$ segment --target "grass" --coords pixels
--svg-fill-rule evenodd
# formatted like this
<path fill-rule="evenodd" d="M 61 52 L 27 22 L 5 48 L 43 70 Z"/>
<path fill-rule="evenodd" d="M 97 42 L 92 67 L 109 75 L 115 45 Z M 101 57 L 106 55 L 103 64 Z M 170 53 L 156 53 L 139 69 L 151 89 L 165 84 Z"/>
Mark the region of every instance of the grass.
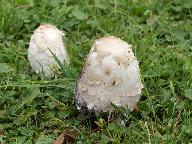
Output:
<path fill-rule="evenodd" d="M 52 1 L 44 0 L 0 0 L 0 110 L 0 143 L 13 144 L 29 144 L 33 143 L 42 144 L 48 144 L 53 142 L 63 131 L 74 138 L 78 144 L 85 143 L 149 143 L 154 144 L 165 143 L 192 143 L 192 4 L 191 0 L 112 0 L 107 1 L 103 0 L 98 0 L 94 1 L 90 0 L 56 0 Z M 140 62 L 141 73 L 144 86 L 141 98 L 138 104 L 140 112 L 131 112 L 127 118 L 128 122 L 127 126 L 120 125 L 118 121 L 113 121 L 109 122 L 99 117 L 94 120 L 90 119 L 85 115 L 79 113 L 76 109 L 74 99 L 75 81 L 80 74 L 84 59 L 89 51 L 94 40 L 105 35 L 113 35 L 122 39 L 132 44 L 134 52 Z M 67 35 L 65 39 L 66 45 L 70 56 L 71 64 L 66 71 L 68 75 L 58 74 L 57 78 L 40 80 L 36 74 L 31 71 L 27 57 L 27 50 L 30 38 L 35 28 L 44 23 L 50 23 L 65 31 Z M 94 130 L 92 124 L 95 121 L 98 127 Z M 72 76 L 69 72 L 73 71 Z"/>

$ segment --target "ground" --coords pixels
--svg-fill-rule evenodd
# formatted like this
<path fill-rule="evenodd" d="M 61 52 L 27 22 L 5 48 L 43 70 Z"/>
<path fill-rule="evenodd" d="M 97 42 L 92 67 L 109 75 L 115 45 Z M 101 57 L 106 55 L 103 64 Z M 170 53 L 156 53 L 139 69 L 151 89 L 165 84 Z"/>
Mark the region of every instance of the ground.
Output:
<path fill-rule="evenodd" d="M 192 0 L 96 0 L 56 0 L 52 1 L 46 0 L 0 0 L 0 143 L 13 144 L 29 144 L 33 143 L 42 144 L 47 144 L 51 143 L 63 132 L 68 134 L 68 138 L 74 139 L 78 144 L 85 143 L 171 143 L 192 143 Z M 84 59 L 89 51 L 95 39 L 107 35 L 112 35 L 120 38 L 133 45 L 133 50 L 140 63 L 142 82 L 144 86 L 140 101 L 138 103 L 139 111 L 129 113 L 123 117 L 127 122 L 126 126 L 121 125 L 119 120 L 105 120 L 101 117 L 91 118 L 87 115 L 81 114 L 76 110 L 74 98 L 74 92 L 77 79 L 81 71 Z M 65 42 L 71 61 L 71 65 L 64 65 L 55 78 L 40 80 L 38 76 L 31 70 L 27 56 L 27 51 L 32 33 L 41 23 L 50 23 L 65 31 L 66 35 Z M 125 111 L 120 114 L 127 113 Z"/>

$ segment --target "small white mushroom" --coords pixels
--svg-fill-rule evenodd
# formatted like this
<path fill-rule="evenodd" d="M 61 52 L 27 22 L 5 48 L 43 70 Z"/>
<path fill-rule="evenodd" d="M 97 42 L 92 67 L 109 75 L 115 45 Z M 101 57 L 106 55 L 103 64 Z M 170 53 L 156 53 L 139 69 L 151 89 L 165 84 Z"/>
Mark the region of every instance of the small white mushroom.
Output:
<path fill-rule="evenodd" d="M 31 67 L 35 72 L 41 76 L 52 77 L 54 74 L 55 67 L 57 67 L 58 66 L 56 61 L 51 52 L 50 52 L 51 50 L 62 63 L 69 61 L 68 57 L 67 52 L 64 45 L 63 40 L 64 33 L 60 30 L 55 27 L 55 26 L 49 24 L 45 24 L 40 26 L 34 31 L 34 33 L 31 38 L 28 50 L 28 57 Z"/>
<path fill-rule="evenodd" d="M 82 73 L 79 79 L 77 84 L 76 97 L 77 108 L 82 110 L 85 106 L 90 111 L 94 111 L 97 113 L 109 112 L 113 111 L 112 103 L 118 106 L 122 106 L 123 107 L 128 108 L 132 111 L 140 97 L 143 86 L 141 82 L 140 75 L 140 71 L 139 67 L 138 62 L 131 49 L 131 45 L 120 39 L 112 36 L 109 36 L 96 40 L 91 50 L 86 59 Z"/>

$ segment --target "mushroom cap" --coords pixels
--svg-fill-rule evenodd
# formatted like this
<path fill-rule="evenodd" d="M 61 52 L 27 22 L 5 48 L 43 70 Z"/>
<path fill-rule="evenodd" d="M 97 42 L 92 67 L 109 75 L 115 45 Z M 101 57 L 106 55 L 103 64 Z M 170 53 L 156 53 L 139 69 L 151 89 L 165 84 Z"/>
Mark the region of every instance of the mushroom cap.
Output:
<path fill-rule="evenodd" d="M 49 24 L 45 24 L 40 26 L 34 31 L 34 33 L 31 37 L 31 38 L 28 50 L 28 58 L 31 66 L 33 70 L 41 76 L 51 77 L 55 74 L 54 73 L 55 66 L 58 66 L 56 61 L 50 51 L 50 49 L 63 64 L 65 60 L 66 61 L 69 61 L 68 58 L 67 52 L 64 45 L 63 40 L 64 33 L 60 30 L 55 27 L 55 26 Z"/>
<path fill-rule="evenodd" d="M 139 67 L 138 62 L 131 49 L 131 45 L 120 39 L 112 36 L 104 37 L 96 40 L 87 57 L 84 66 L 82 73 L 79 79 L 77 84 L 76 95 L 76 103 L 78 109 L 82 109 L 86 106 L 89 111 L 94 111 L 97 113 L 101 113 L 113 111 L 112 103 L 118 106 L 120 106 L 133 110 L 136 104 L 139 99 L 143 86 L 141 82 L 140 75 L 140 71 Z"/>

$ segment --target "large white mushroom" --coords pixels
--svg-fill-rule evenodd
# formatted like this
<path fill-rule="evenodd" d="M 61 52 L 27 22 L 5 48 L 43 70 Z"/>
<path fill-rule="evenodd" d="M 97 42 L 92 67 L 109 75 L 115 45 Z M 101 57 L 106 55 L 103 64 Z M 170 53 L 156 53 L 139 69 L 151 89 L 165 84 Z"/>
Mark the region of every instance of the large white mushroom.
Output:
<path fill-rule="evenodd" d="M 120 39 L 112 36 L 97 39 L 86 59 L 82 73 L 79 79 L 77 84 L 76 97 L 77 109 L 84 109 L 85 107 L 90 111 L 94 111 L 97 113 L 109 112 L 113 111 L 113 106 L 110 104 L 112 103 L 118 106 L 121 106 L 127 108 L 132 111 L 140 97 L 143 86 L 141 82 L 140 75 L 140 71 L 139 67 L 138 62 L 131 49 L 131 45 Z"/>
<path fill-rule="evenodd" d="M 55 26 L 49 24 L 45 24 L 40 26 L 34 31 L 34 33 L 31 38 L 28 50 L 28 58 L 32 69 L 42 77 L 42 76 L 51 77 L 54 75 L 54 71 L 57 66 L 58 66 L 56 61 L 53 55 L 50 51 L 52 51 L 59 60 L 63 63 L 69 61 L 68 57 L 67 52 L 64 45 L 63 40 L 64 33 L 60 30 L 55 27 Z"/>

